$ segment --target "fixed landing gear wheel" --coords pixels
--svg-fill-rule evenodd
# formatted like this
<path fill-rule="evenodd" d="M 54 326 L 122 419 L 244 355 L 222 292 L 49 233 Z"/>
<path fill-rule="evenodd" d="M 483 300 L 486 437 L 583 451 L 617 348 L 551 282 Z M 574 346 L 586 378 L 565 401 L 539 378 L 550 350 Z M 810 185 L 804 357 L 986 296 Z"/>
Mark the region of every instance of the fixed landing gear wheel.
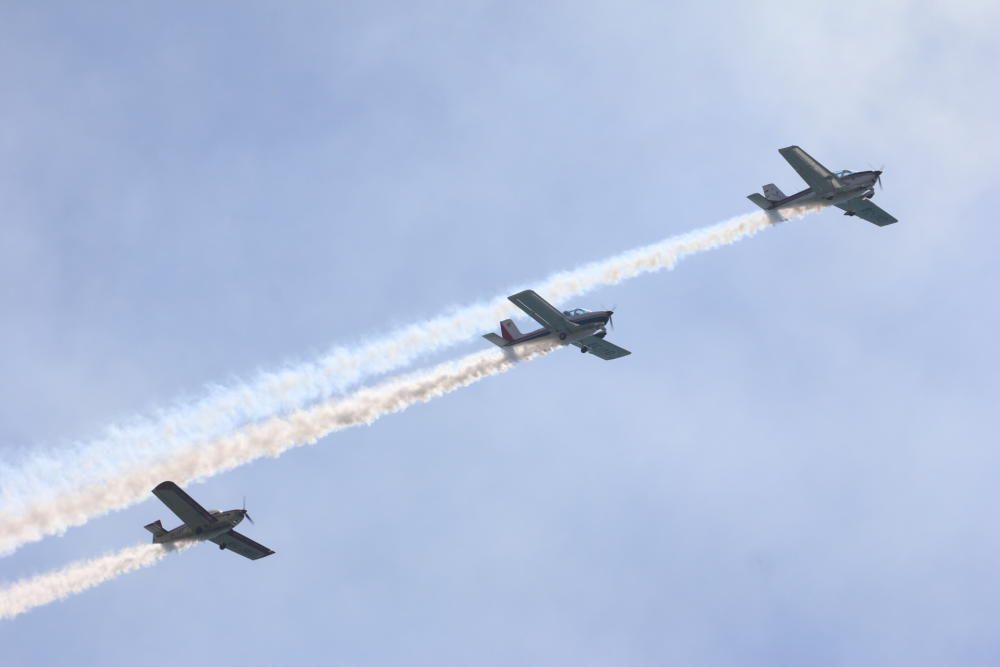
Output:
<path fill-rule="evenodd" d="M 567 334 L 565 333 L 560 333 L 559 335 L 559 339 L 561 340 L 565 340 L 567 338 Z"/>
<path fill-rule="evenodd" d="M 588 348 L 587 347 L 583 347 L 580 349 L 581 353 L 586 353 L 588 352 Z"/>
<path fill-rule="evenodd" d="M 223 544 L 220 544 L 219 547 L 220 550 L 225 550 L 226 548 L 227 547 Z"/>

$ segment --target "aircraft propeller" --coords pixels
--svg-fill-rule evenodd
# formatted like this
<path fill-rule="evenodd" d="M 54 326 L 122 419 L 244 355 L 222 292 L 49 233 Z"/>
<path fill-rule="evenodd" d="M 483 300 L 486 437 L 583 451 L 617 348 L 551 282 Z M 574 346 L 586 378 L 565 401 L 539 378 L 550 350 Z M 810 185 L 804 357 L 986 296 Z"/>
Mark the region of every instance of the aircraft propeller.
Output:
<path fill-rule="evenodd" d="M 243 500 L 243 506 L 241 511 L 245 518 L 249 520 L 251 524 L 255 523 L 250 515 L 246 509 L 246 499 L 244 495 Z"/>
<path fill-rule="evenodd" d="M 870 169 L 876 173 L 876 182 L 878 185 L 880 190 L 884 189 L 883 188 L 881 180 L 881 175 L 884 169 L 884 165 L 877 170 L 872 167 L 870 161 L 868 164 Z"/>

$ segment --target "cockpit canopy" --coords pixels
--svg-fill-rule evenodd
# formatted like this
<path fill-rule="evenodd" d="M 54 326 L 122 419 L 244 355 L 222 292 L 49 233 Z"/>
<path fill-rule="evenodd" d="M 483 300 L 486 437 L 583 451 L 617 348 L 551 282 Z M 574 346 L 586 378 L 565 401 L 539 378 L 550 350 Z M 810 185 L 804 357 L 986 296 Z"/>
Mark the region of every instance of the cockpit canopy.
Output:
<path fill-rule="evenodd" d="M 583 309 L 578 308 L 570 310 L 564 311 L 563 310 L 563 314 L 570 317 L 586 314 L 586 313 L 590 312 Z"/>
<path fill-rule="evenodd" d="M 843 171 L 836 172 L 834 175 L 835 177 L 840 178 L 845 177 L 851 174 L 852 174 L 852 172 L 848 170 L 841 170 Z"/>

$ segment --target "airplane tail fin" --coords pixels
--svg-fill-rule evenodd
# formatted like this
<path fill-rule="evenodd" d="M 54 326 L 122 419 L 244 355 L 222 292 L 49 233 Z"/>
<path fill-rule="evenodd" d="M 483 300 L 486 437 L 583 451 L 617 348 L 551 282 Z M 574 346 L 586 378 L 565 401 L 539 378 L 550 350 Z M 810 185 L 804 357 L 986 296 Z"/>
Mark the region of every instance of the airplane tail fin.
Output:
<path fill-rule="evenodd" d="M 521 333 L 515 324 L 512 319 L 505 319 L 500 324 L 500 328 L 503 339 L 509 342 L 512 342 L 521 337 Z"/>
<path fill-rule="evenodd" d="M 786 198 L 786 195 L 775 185 L 772 183 L 763 186 L 764 197 L 771 202 L 776 202 Z"/>
<path fill-rule="evenodd" d="M 151 523 L 144 526 L 145 529 L 152 533 L 154 543 L 159 538 L 166 534 L 168 532 L 163 528 L 160 520 L 155 520 L 157 521 Z"/>
<path fill-rule="evenodd" d="M 753 193 L 749 195 L 748 194 L 747 198 L 762 209 L 769 210 L 773 208 L 774 204 L 773 202 L 767 199 L 762 195 L 758 193 Z"/>
<path fill-rule="evenodd" d="M 518 328 L 511 319 L 505 319 L 500 324 L 501 337 L 492 332 L 484 335 L 483 337 L 499 347 L 508 347 L 517 341 L 522 335 Z"/>

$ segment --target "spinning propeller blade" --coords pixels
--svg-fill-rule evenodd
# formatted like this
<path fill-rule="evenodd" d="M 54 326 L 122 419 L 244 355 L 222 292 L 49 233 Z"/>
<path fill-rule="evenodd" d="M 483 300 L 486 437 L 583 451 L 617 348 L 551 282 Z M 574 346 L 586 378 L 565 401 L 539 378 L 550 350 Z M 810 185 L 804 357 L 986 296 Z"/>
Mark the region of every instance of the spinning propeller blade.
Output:
<path fill-rule="evenodd" d="M 246 498 L 244 495 L 243 499 L 243 503 L 242 512 L 245 518 L 249 520 L 251 524 L 255 524 L 254 520 L 253 520 L 246 509 Z"/>

